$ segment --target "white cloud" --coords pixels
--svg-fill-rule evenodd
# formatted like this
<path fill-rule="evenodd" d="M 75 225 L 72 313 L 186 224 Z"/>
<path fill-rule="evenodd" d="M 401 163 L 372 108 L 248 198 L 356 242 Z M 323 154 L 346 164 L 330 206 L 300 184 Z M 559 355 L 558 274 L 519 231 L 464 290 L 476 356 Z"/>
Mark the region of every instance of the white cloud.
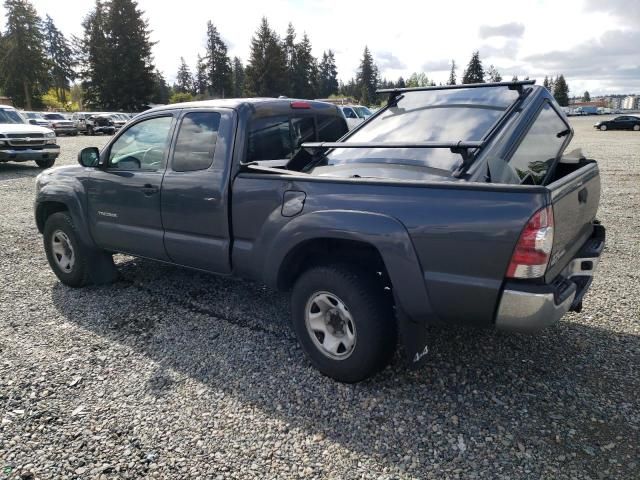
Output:
<path fill-rule="evenodd" d="M 572 90 L 588 85 L 597 93 L 599 89 L 625 92 L 635 89 L 637 84 L 629 74 L 629 69 L 610 69 L 601 82 L 602 69 L 594 62 L 582 61 L 579 69 L 557 52 L 573 52 L 616 31 L 635 27 L 628 17 L 638 18 L 638 0 L 597 2 L 593 0 L 540 0 L 517 6 L 510 0 L 439 2 L 408 1 L 391 7 L 388 1 L 298 0 L 241 0 L 223 3 L 206 0 L 183 0 L 179 3 L 154 0 L 139 0 L 153 32 L 155 63 L 173 81 L 181 55 L 193 69 L 198 53 L 203 52 L 206 21 L 212 20 L 230 47 L 229 54 L 247 60 L 250 39 L 264 14 L 274 29 L 283 35 L 290 20 L 300 36 L 305 32 L 310 36 L 315 56 L 321 56 L 323 50 L 334 49 L 340 78 L 346 81 L 354 75 L 366 44 L 374 55 L 383 75 L 389 78 L 406 77 L 415 71 L 424 71 L 437 82 L 447 80 L 450 59 L 457 61 L 459 79 L 473 51 L 479 49 L 483 63 L 498 65 L 504 78 L 529 75 L 540 80 L 546 74 L 565 73 Z M 93 0 L 32 0 L 40 15 L 50 14 L 64 34 L 81 35 L 81 20 L 93 7 Z M 631 67 L 640 67 L 639 53 L 626 58 Z M 606 44 L 599 53 L 607 55 Z M 0 18 L 4 18 L 4 9 L 0 6 Z"/>

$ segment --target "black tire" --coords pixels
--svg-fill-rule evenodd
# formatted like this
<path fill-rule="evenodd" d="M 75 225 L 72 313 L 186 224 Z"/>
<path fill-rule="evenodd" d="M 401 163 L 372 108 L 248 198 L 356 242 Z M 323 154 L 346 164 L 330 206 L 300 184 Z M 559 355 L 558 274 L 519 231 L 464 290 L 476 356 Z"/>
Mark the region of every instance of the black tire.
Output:
<path fill-rule="evenodd" d="M 633 127 L 633 131 L 640 131 L 640 125 L 634 125 Z"/>
<path fill-rule="evenodd" d="M 292 293 L 291 302 L 293 327 L 299 342 L 310 361 L 320 372 L 340 382 L 353 383 L 369 378 L 387 365 L 391 359 L 395 350 L 397 341 L 396 324 L 391 303 L 374 275 L 364 270 L 346 265 L 330 265 L 311 268 L 302 274 L 295 283 Z M 309 303 L 321 292 L 326 292 L 338 298 L 346 306 L 354 324 L 355 342 L 350 354 L 344 358 L 331 358 L 323 350 L 319 338 L 322 334 L 312 332 L 307 328 L 306 315 Z"/>
<path fill-rule="evenodd" d="M 607 129 L 607 125 L 602 125 L 598 128 L 602 131 L 606 131 Z"/>
<path fill-rule="evenodd" d="M 94 136 L 94 132 L 92 127 L 87 127 L 86 135 L 90 136 Z"/>
<path fill-rule="evenodd" d="M 81 287 L 89 283 L 100 284 L 110 283 L 117 278 L 117 271 L 114 266 L 112 256 L 106 252 L 90 249 L 80 242 L 78 235 L 71 216 L 66 212 L 58 212 L 51 215 L 46 221 L 43 236 L 44 247 L 49 264 L 53 271 L 61 282 L 68 286 L 76 288 Z M 66 270 L 61 267 L 56 259 L 53 249 L 53 236 L 62 232 L 68 239 L 74 258 L 73 266 Z"/>
<path fill-rule="evenodd" d="M 49 168 L 53 166 L 56 160 L 55 158 L 51 158 L 47 159 L 35 160 L 36 163 L 38 167 L 44 169 Z"/>

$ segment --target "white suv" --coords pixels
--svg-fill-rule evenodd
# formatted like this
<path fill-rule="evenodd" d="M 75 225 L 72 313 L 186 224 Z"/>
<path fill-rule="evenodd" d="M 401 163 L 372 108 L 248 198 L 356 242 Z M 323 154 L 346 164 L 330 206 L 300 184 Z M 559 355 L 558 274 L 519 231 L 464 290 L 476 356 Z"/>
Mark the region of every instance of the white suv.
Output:
<path fill-rule="evenodd" d="M 354 105 L 339 105 L 338 107 L 347 121 L 348 128 L 351 130 L 353 128 L 366 120 L 372 113 L 368 108 L 364 106 Z"/>
<path fill-rule="evenodd" d="M 0 163 L 12 161 L 20 162 L 29 161 L 35 161 L 40 168 L 49 168 L 53 165 L 60 152 L 60 148 L 56 143 L 56 136 L 54 131 L 48 128 L 29 124 L 25 118 L 13 107 L 0 104 Z"/>

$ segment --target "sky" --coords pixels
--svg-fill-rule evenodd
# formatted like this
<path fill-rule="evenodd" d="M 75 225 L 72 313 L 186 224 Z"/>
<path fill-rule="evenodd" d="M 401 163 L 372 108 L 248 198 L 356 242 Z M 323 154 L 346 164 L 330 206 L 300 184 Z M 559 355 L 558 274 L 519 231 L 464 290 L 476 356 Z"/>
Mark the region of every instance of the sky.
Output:
<path fill-rule="evenodd" d="M 346 81 L 356 74 L 365 44 L 369 47 L 383 77 L 396 80 L 399 76 L 407 77 L 413 72 L 424 72 L 436 82 L 446 82 L 452 59 L 456 62 L 459 81 L 474 49 L 479 50 L 485 71 L 492 63 L 507 81 L 514 75 L 532 77 L 541 82 L 545 75 L 565 74 L 573 96 L 588 90 L 593 95 L 605 94 L 640 93 L 640 0 L 534 0 L 526 1 L 479 0 L 381 2 L 372 0 L 236 0 L 232 2 L 212 0 L 181 0 L 177 2 L 158 0 L 138 0 L 152 31 L 154 63 L 172 84 L 182 55 L 193 71 L 198 53 L 204 53 L 206 22 L 211 19 L 228 45 L 230 57 L 237 56 L 247 63 L 250 40 L 264 15 L 279 35 L 284 36 L 288 23 L 292 22 L 300 38 L 305 31 L 309 35 L 316 57 L 329 48 L 335 52 L 339 78 Z M 65 35 L 82 35 L 81 21 L 94 5 L 94 0 L 31 0 L 42 18 L 48 13 Z M 4 29 L 5 10 L 0 6 L 0 23 Z"/>

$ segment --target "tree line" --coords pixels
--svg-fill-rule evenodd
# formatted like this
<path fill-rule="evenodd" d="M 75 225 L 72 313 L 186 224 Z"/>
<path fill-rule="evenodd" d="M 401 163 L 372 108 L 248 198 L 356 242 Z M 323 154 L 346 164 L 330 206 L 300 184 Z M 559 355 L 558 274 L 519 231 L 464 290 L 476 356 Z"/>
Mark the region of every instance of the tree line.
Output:
<path fill-rule="evenodd" d="M 365 46 L 355 76 L 345 82 L 339 81 L 334 51 L 328 49 L 319 58 L 313 57 L 311 40 L 305 32 L 300 38 L 291 22 L 282 38 L 264 17 L 251 39 L 249 57 L 245 64 L 239 57 L 229 57 L 227 45 L 213 22 L 207 21 L 204 50 L 199 52 L 193 70 L 181 56 L 174 85 L 170 85 L 154 65 L 150 28 L 136 0 L 98 0 L 83 21 L 83 35 L 66 39 L 49 16 L 42 20 L 29 0 L 5 0 L 4 5 L 7 12 L 6 29 L 0 32 L 0 88 L 18 106 L 30 109 L 43 107 L 68 108 L 70 102 L 80 102 L 84 108 L 105 110 L 140 111 L 151 103 L 166 103 L 199 99 L 259 96 L 263 97 L 326 98 L 332 96 L 346 96 L 366 105 L 377 103 L 375 89 L 430 86 L 436 83 L 423 72 L 415 72 L 405 79 L 401 77 L 394 81 L 382 78 L 371 51 Z M 484 69 L 479 53 L 475 50 L 462 75 L 461 84 L 502 81 L 502 76 L 493 65 Z M 545 78 L 544 84 L 561 105 L 568 105 L 569 89 L 563 75 Z M 447 84 L 455 85 L 458 79 L 456 62 L 452 60 Z"/>

